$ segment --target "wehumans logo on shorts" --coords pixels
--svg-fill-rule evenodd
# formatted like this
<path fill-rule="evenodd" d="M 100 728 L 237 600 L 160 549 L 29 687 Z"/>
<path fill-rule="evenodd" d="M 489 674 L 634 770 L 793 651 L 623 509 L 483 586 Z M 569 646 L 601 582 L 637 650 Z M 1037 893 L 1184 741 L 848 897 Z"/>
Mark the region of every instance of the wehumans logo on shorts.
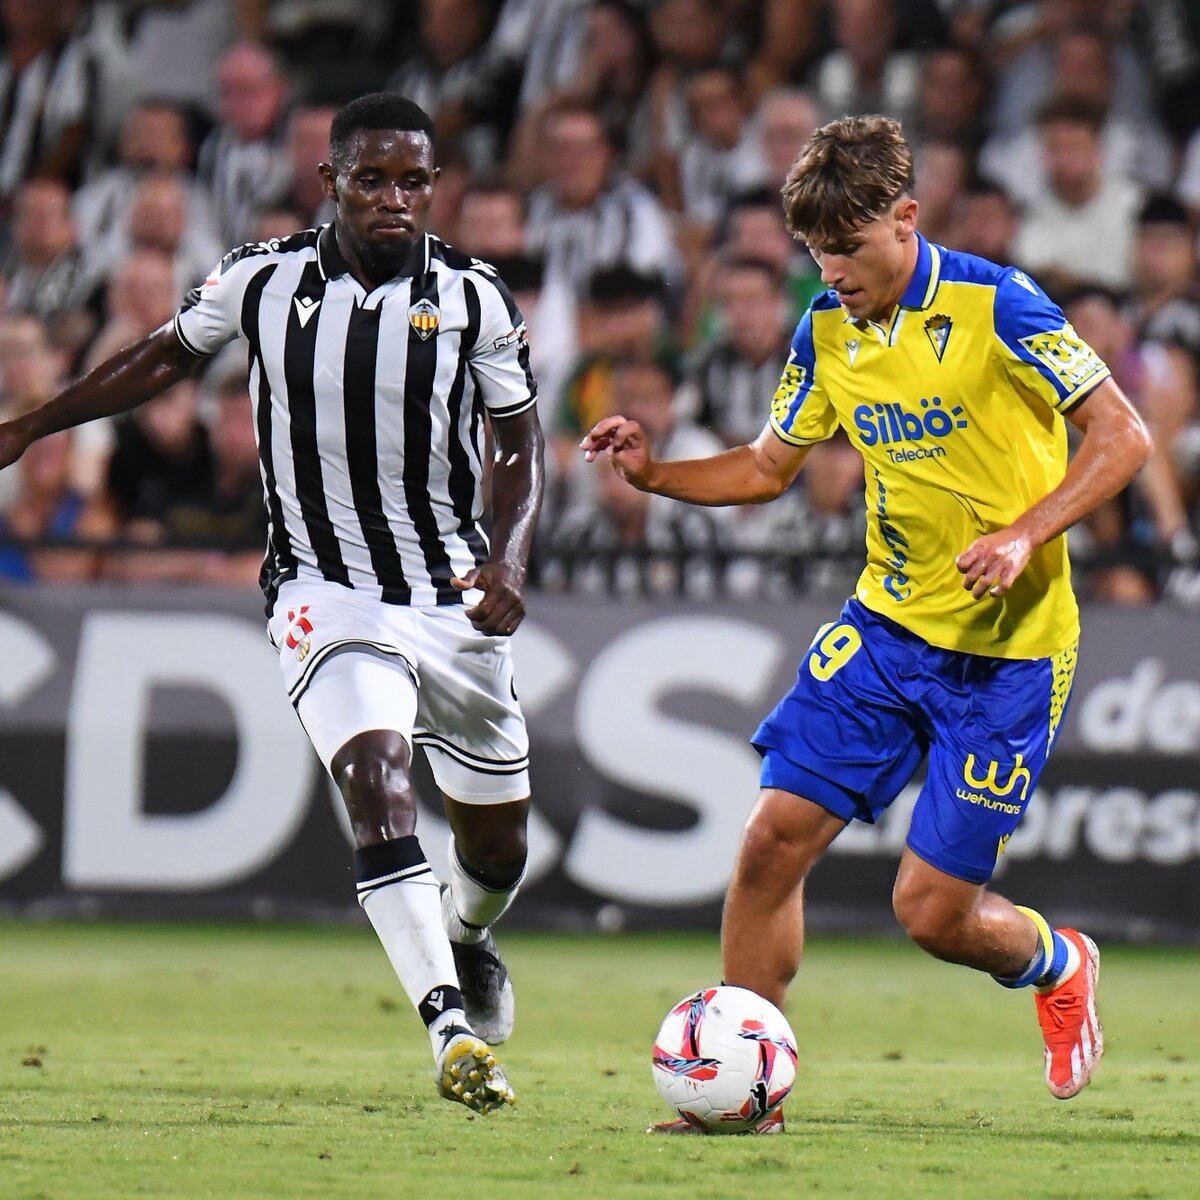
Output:
<path fill-rule="evenodd" d="M 1021 804 L 1002 801 L 998 798 L 1008 796 L 1020 782 L 1019 798 L 1024 803 L 1033 780 L 1030 771 L 1023 766 L 1023 756 L 1019 752 L 1006 782 L 1001 786 L 998 777 L 1000 768 L 996 760 L 989 761 L 986 775 L 980 780 L 975 773 L 976 760 L 974 754 L 969 754 L 964 762 L 963 780 L 973 791 L 958 789 L 957 794 L 960 799 L 991 809 L 1015 815 L 1021 813 Z"/>

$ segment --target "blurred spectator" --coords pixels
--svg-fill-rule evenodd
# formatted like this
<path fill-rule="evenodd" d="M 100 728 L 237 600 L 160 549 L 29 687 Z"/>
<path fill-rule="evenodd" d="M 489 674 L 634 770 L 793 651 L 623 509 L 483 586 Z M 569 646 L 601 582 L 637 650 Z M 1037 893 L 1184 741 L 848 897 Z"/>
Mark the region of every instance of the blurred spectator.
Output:
<path fill-rule="evenodd" d="M 698 226 L 711 228 L 717 223 L 734 197 L 758 183 L 759 167 L 753 139 L 746 136 L 745 125 L 747 114 L 740 81 L 734 72 L 725 68 L 711 68 L 694 75 L 687 89 L 690 132 L 679 153 L 677 177 L 671 181 L 678 196 L 678 206 L 688 221 Z"/>
<path fill-rule="evenodd" d="M 887 0 L 831 0 L 834 47 L 821 61 L 815 77 L 816 96 L 828 119 L 845 114 L 880 112 L 904 121 L 915 109 L 918 87 L 918 60 L 912 52 L 897 49 L 897 15 L 894 5 Z"/>
<path fill-rule="evenodd" d="M 971 51 L 959 45 L 932 49 L 921 61 L 917 106 L 909 138 L 918 150 L 925 142 L 934 141 L 955 143 L 972 152 L 977 151 L 981 135 L 981 116 L 987 81 L 984 63 Z"/>
<path fill-rule="evenodd" d="M 646 86 L 652 59 L 652 48 L 648 28 L 644 18 L 628 0 L 598 0 L 588 6 L 585 31 L 577 68 L 569 86 L 570 93 L 593 109 L 606 127 L 626 131 L 626 161 L 636 171 L 650 164 L 653 153 L 651 106 Z"/>
<path fill-rule="evenodd" d="M 1099 117 L 1102 148 L 1102 172 L 1107 176 L 1124 176 L 1150 188 L 1161 188 L 1170 181 L 1173 165 L 1171 148 L 1160 128 L 1149 114 L 1136 119 L 1120 110 L 1115 97 L 1115 67 L 1112 46 L 1097 32 L 1078 28 L 1063 36 L 1054 50 L 1054 82 L 1056 95 L 1092 107 Z M 980 162 L 981 172 L 1007 188 L 1018 201 L 1034 199 L 1045 184 L 1046 170 L 1040 151 L 1038 128 L 1027 126 L 1015 132 L 993 138 L 984 146 Z"/>
<path fill-rule="evenodd" d="M 0 420 L 11 420 L 46 402 L 60 389 L 63 367 L 62 355 L 49 343 L 44 326 L 34 317 L 17 315 L 0 318 Z M 0 472 L 0 512 L 6 511 L 16 497 L 20 484 L 19 472 L 14 471 Z"/>
<path fill-rule="evenodd" d="M 288 124 L 286 146 L 291 184 L 278 206 L 297 212 L 300 219 L 295 229 L 314 228 L 332 220 L 334 213 L 333 202 L 325 195 L 323 182 L 318 172 L 318 164 L 328 161 L 330 130 L 335 109 L 328 106 L 302 106 L 294 111 Z"/>
<path fill-rule="evenodd" d="M 1139 123 L 1152 119 L 1153 105 L 1148 72 L 1126 31 L 1135 5 L 1125 0 L 1100 4 L 1091 0 L 1019 0 L 1002 7 L 986 41 L 996 69 L 989 125 L 1001 133 L 1012 133 L 1030 124 L 1038 110 L 1057 92 L 1056 52 L 1065 37 L 1078 30 L 1096 31 L 1113 45 L 1114 97 L 1118 113 Z"/>
<path fill-rule="evenodd" d="M 751 442 L 760 434 L 769 414 L 769 405 L 788 355 L 791 332 L 790 314 L 778 273 L 771 265 L 750 258 L 723 263 L 717 282 L 723 330 L 720 340 L 699 354 L 686 370 L 687 383 L 680 389 L 679 406 L 697 424 L 715 433 L 727 447 Z"/>
<path fill-rule="evenodd" d="M 168 96 L 176 102 L 197 107 L 212 117 L 219 110 L 218 87 L 214 77 L 214 64 L 238 36 L 252 41 L 262 35 L 254 29 L 253 11 L 266 9 L 267 5 L 239 0 L 152 0 L 148 3 L 122 5 L 129 73 L 135 97 L 141 99 L 147 94 Z"/>
<path fill-rule="evenodd" d="M 1134 223 L 1142 200 L 1139 187 L 1122 177 L 1103 174 L 1099 116 L 1089 104 L 1066 97 L 1050 102 L 1039 117 L 1047 185 L 1026 208 L 1013 248 L 1021 265 L 1037 275 L 1044 287 L 1066 288 L 1079 283 L 1095 283 L 1119 289 L 1127 288 L 1131 279 Z"/>
<path fill-rule="evenodd" d="M 0 209 L 25 181 L 33 175 L 52 176 L 74 185 L 94 128 L 92 123 L 97 109 L 97 68 L 85 40 L 70 36 L 82 13 L 78 0 L 4 0 L 0 13 L 4 49 L 0 64 L 0 96 L 4 96 L 0 135 Z"/>
<path fill-rule="evenodd" d="M 54 337 L 65 345 L 76 346 L 90 331 L 91 323 L 80 317 L 97 283 L 90 273 L 77 239 L 69 205 L 69 192 L 60 181 L 39 178 L 24 185 L 17 196 L 13 226 L 13 245 L 4 268 L 5 294 L 5 311 L 35 315 L 48 324 Z"/>
<path fill-rule="evenodd" d="M 931 241 L 940 244 L 955 244 L 957 240 L 957 221 L 962 197 L 969 178 L 969 159 L 960 145 L 946 141 L 928 141 L 917 152 L 915 164 L 915 194 L 920 206 L 920 224 L 922 233 Z"/>
<path fill-rule="evenodd" d="M 616 168 L 614 144 L 596 116 L 584 106 L 567 102 L 548 113 L 544 122 L 550 165 L 550 179 L 531 196 L 527 229 L 528 248 L 545 256 L 548 273 L 560 274 L 578 289 L 597 269 L 624 264 L 635 271 L 671 275 L 677 270 L 670 223 L 659 201 L 643 186 Z"/>
<path fill-rule="evenodd" d="M 539 0 L 504 0 L 492 40 L 492 46 L 498 60 L 508 63 L 520 80 L 517 92 L 518 110 L 523 113 L 533 110 L 550 96 L 564 92 L 574 86 L 579 76 L 591 5 L 588 0 L 559 0 L 551 5 Z"/>
<path fill-rule="evenodd" d="M 286 85 L 271 55 L 261 46 L 243 42 L 226 52 L 217 63 L 216 74 L 220 99 L 220 122 L 200 147 L 198 173 L 212 191 L 220 235 L 228 247 L 247 241 L 259 211 L 276 202 L 286 192 L 291 171 L 284 146 Z"/>
<path fill-rule="evenodd" d="M 844 591 L 852 589 L 858 569 L 857 552 L 866 531 L 863 500 L 864 472 L 862 457 L 840 430 L 830 439 L 811 447 L 796 482 L 778 499 L 766 505 L 746 506 L 738 510 L 733 535 L 736 548 L 758 552 L 758 559 L 739 562 L 731 570 L 728 586 L 735 593 L 760 593 L 782 583 L 787 591 L 806 584 Z M 772 561 L 777 554 L 783 561 L 782 565 Z"/>
<path fill-rule="evenodd" d="M 495 5 L 488 0 L 419 0 L 417 42 L 410 57 L 388 81 L 387 89 L 400 92 L 424 108 L 435 121 L 440 145 L 456 147 L 475 171 L 489 168 L 496 160 L 513 116 L 512 90 L 502 88 L 499 62 L 487 43 L 495 21 Z"/>
<path fill-rule="evenodd" d="M 613 411 L 612 369 L 616 360 L 658 361 L 671 371 L 676 360 L 668 323 L 652 279 L 622 267 L 597 272 L 592 278 L 580 310 L 580 359 L 566 384 L 564 405 L 557 424 L 572 444 L 597 421 Z"/>
<path fill-rule="evenodd" d="M 109 277 L 105 293 L 108 318 L 85 356 L 85 369 L 92 369 L 121 348 L 147 336 L 172 318 L 177 307 L 178 293 L 172 261 L 160 251 L 149 249 L 134 249 Z"/>
<path fill-rule="evenodd" d="M 209 192 L 198 184 L 189 169 L 191 149 L 183 113 L 171 103 L 149 99 L 132 108 L 123 122 L 118 147 L 118 163 L 96 176 L 76 193 L 72 207 L 85 257 L 92 272 L 107 272 L 128 253 L 130 245 L 129 220 L 131 199 L 139 183 L 152 175 L 170 177 L 182 189 L 184 209 L 182 237 L 188 259 L 196 261 L 206 257 L 208 266 L 214 261 L 214 246 L 224 250 L 218 238 Z"/>
<path fill-rule="evenodd" d="M 787 303 L 787 322 L 794 326 L 815 296 L 825 290 L 811 256 L 792 238 L 785 225 L 782 207 L 777 195 L 763 189 L 747 193 L 734 202 L 717 242 L 716 251 L 707 257 L 695 274 L 688 292 L 688 306 L 682 324 L 684 329 L 693 330 L 692 342 L 703 346 L 719 336 L 720 314 L 718 293 L 723 260 L 753 260 L 768 264 L 782 280 L 782 290 Z"/>
<path fill-rule="evenodd" d="M 128 241 L 131 250 L 156 252 L 171 261 L 174 295 L 181 295 L 201 282 L 224 251 L 220 243 L 201 229 L 189 229 L 187 218 L 187 194 L 179 178 L 169 175 L 153 175 L 144 179 L 133 193 L 128 222 Z"/>
<path fill-rule="evenodd" d="M 527 324 L 531 362 L 538 385 L 538 408 L 544 426 L 553 431 L 562 410 L 564 384 L 578 354 L 577 315 L 574 294 L 559 280 L 547 280 L 541 259 L 523 254 L 505 255 L 490 253 L 483 257 L 494 266 L 511 293 Z"/>
<path fill-rule="evenodd" d="M 281 239 L 308 227 L 303 216 L 299 212 L 285 208 L 274 207 L 266 210 L 260 215 L 255 225 L 251 236 L 253 241 L 268 241 L 275 238 Z"/>
<path fill-rule="evenodd" d="M 59 583 L 84 581 L 96 578 L 99 568 L 99 554 L 93 549 L 55 549 L 44 544 L 27 547 L 11 544 L 10 539 L 40 543 L 73 540 L 103 540 L 112 534 L 112 524 L 103 512 L 89 507 L 85 498 L 72 489 L 70 480 L 73 431 L 68 430 L 46 437 L 31 445 L 15 468 L 20 484 L 18 497 L 0 517 L 0 581 L 15 583 Z"/>
<path fill-rule="evenodd" d="M 524 202 L 519 190 L 495 181 L 484 181 L 473 186 L 465 194 L 460 208 L 456 244 L 465 251 L 487 262 L 523 253 L 526 237 Z"/>
<path fill-rule="evenodd" d="M 726 37 L 729 15 L 721 0 L 664 0 L 651 9 L 649 16 L 651 36 L 658 59 L 647 88 L 651 107 L 651 129 L 656 147 L 667 155 L 679 154 L 689 131 L 687 90 L 690 80 L 699 71 L 722 62 L 723 52 L 729 44 Z"/>
<path fill-rule="evenodd" d="M 241 374 L 224 378 L 217 390 L 207 439 L 211 458 L 211 486 L 204 486 L 203 456 L 198 449 L 203 443 L 194 424 L 190 426 L 191 451 L 182 458 L 196 472 L 195 487 L 164 498 L 159 518 L 164 539 L 181 552 L 169 555 L 146 556 L 124 565 L 124 574 L 197 581 L 253 585 L 257 582 L 266 541 L 266 524 L 253 415 Z M 180 436 L 186 407 L 182 402 L 169 431 L 159 442 L 159 448 L 190 444 Z M 147 505 L 145 494 L 133 503 Z M 145 488 L 146 479 L 143 475 L 139 486 Z"/>
<path fill-rule="evenodd" d="M 1159 437 L 1151 461 L 1128 489 L 1090 514 L 1075 540 L 1081 543 L 1088 534 L 1084 548 L 1093 568 L 1092 590 L 1095 596 L 1114 602 L 1136 604 L 1155 599 L 1164 551 L 1187 529 L 1184 501 L 1170 464 L 1169 440 Z M 1064 312 L 1078 332 L 1108 364 L 1117 382 L 1143 414 L 1157 434 L 1162 432 L 1162 406 L 1177 404 L 1180 397 L 1171 393 L 1190 384 L 1177 373 L 1178 362 L 1159 347 L 1138 347 L 1132 325 L 1123 314 L 1119 296 L 1092 287 L 1064 299 Z"/>
<path fill-rule="evenodd" d="M 790 87 L 779 87 L 763 95 L 755 116 L 754 131 L 757 137 L 759 159 L 757 184 L 777 193 L 804 144 L 821 122 L 820 112 L 813 98 L 807 91 Z"/>
<path fill-rule="evenodd" d="M 126 537 L 149 543 L 161 542 L 169 515 L 181 506 L 207 504 L 214 493 L 214 461 L 209 436 L 198 415 L 198 388 L 194 382 L 186 379 L 161 396 L 115 420 L 115 444 L 106 472 L 104 500 Z"/>
<path fill-rule="evenodd" d="M 983 181 L 976 181 L 968 187 L 962 198 L 957 227 L 955 247 L 1003 266 L 1013 265 L 1015 261 L 1013 245 L 1019 225 L 1018 210 L 1007 192 L 1000 186 Z"/>
<path fill-rule="evenodd" d="M 722 528 L 728 526 L 734 510 L 726 508 L 697 508 L 661 496 L 642 493 L 623 480 L 604 462 L 594 479 L 567 512 L 551 537 L 554 548 L 580 559 L 579 571 L 621 591 L 657 593 L 685 590 L 681 574 L 686 566 L 672 555 L 690 550 L 719 548 Z M 724 449 L 714 435 L 681 420 L 673 402 L 673 382 L 668 372 L 651 361 L 623 360 L 613 365 L 613 383 L 621 414 L 641 424 L 655 459 L 666 460 L 707 457 Z M 642 559 L 638 552 L 644 549 L 669 553 L 658 561 Z M 634 558 L 623 562 L 612 555 L 633 550 Z M 609 561 L 594 565 L 588 561 L 599 553 Z"/>
<path fill-rule="evenodd" d="M 1162 195 L 1149 198 L 1139 215 L 1134 252 L 1133 316 L 1140 336 L 1148 340 L 1182 347 L 1200 359 L 1200 298 L 1198 294 L 1195 249 L 1187 214 L 1183 207 L 1172 198 Z"/>

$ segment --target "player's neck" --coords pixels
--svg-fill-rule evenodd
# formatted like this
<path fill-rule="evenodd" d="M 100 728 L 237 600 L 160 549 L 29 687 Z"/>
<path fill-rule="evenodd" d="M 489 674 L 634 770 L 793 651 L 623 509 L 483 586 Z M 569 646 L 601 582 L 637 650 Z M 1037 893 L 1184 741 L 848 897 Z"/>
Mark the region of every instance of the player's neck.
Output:
<path fill-rule="evenodd" d="M 868 315 L 868 319 L 878 324 L 889 324 L 916 270 L 919 256 L 919 239 L 914 235 L 905 245 L 904 265 L 894 279 L 886 300 L 876 311 Z"/>

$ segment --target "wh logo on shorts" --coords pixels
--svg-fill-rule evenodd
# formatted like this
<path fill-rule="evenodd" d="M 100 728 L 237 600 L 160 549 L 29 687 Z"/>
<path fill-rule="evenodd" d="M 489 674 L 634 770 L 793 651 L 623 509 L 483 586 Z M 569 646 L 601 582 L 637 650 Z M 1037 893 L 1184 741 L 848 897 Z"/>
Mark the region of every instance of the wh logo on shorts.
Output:
<path fill-rule="evenodd" d="M 1026 800 L 1032 777 L 1030 772 L 1023 764 L 1023 755 L 1018 753 L 1007 780 L 1002 786 L 999 780 L 999 764 L 994 760 L 989 762 L 985 777 L 979 778 L 975 772 L 976 760 L 974 754 L 969 754 L 964 762 L 963 773 L 964 782 L 975 791 L 966 791 L 960 788 L 957 792 L 959 798 L 989 809 L 1017 815 L 1022 811 L 1021 804 L 1005 801 L 1000 798 L 1007 797 L 1020 784 L 1019 799 L 1022 803 Z"/>
<path fill-rule="evenodd" d="M 290 623 L 285 639 L 285 645 L 290 649 L 297 651 L 297 657 L 300 662 L 304 661 L 311 649 L 311 635 L 313 631 L 313 625 L 306 615 L 309 610 L 309 605 L 303 605 L 298 609 L 288 609 L 287 616 Z"/>

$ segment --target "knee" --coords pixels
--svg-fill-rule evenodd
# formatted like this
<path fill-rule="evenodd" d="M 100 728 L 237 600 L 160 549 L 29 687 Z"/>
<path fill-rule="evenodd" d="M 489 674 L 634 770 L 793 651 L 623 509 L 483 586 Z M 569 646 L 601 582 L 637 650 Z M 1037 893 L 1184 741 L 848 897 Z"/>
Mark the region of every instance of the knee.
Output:
<path fill-rule="evenodd" d="M 805 877 L 820 853 L 808 839 L 798 834 L 776 818 L 769 808 L 760 805 L 751 815 L 743 832 L 738 862 L 739 874 L 745 879 L 772 877 L 786 874 L 790 882 L 797 882 Z"/>
<path fill-rule="evenodd" d="M 407 744 L 401 735 L 383 736 L 368 734 L 351 739 L 336 755 L 332 764 L 332 773 L 351 813 L 380 811 L 411 806 L 410 767 L 410 752 Z"/>
<path fill-rule="evenodd" d="M 932 889 L 910 887 L 898 882 L 893 893 L 893 909 L 897 919 L 910 939 L 929 954 L 942 959 L 954 959 L 961 942 L 966 916 L 959 907 Z"/>
<path fill-rule="evenodd" d="M 455 835 L 455 842 L 460 859 L 470 872 L 491 884 L 508 886 L 520 879 L 527 861 L 527 839 L 525 825 L 491 831 L 486 838 L 475 838 L 469 833 Z"/>

